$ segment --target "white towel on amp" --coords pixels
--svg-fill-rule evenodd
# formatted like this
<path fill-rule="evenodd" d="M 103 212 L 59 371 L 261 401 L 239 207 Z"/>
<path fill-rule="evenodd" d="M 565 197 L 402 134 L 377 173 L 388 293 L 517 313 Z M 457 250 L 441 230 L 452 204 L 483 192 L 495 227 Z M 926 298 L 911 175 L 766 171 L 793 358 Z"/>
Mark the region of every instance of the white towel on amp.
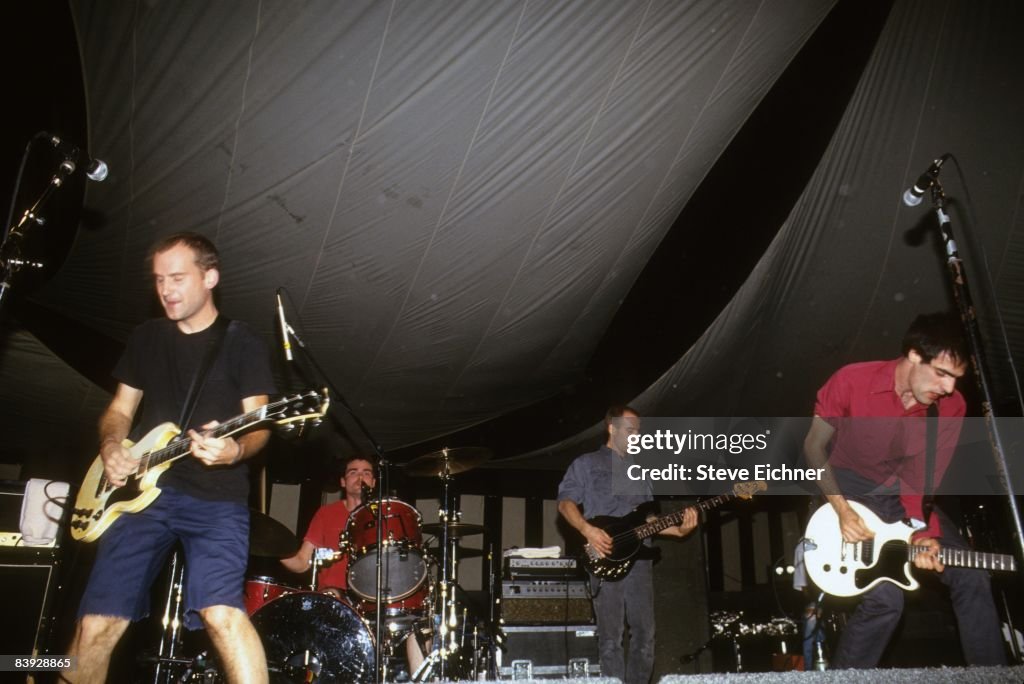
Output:
<path fill-rule="evenodd" d="M 56 539 L 70 487 L 68 483 L 35 478 L 27 482 L 23 498 L 20 520 L 20 531 L 22 535 L 22 544 L 30 546 L 42 546 L 51 544 Z"/>

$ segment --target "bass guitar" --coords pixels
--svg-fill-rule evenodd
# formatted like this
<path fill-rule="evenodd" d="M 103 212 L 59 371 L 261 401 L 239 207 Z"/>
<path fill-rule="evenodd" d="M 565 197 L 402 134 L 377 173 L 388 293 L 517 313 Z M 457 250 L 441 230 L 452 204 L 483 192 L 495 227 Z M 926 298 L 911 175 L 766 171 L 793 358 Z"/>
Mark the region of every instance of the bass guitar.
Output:
<path fill-rule="evenodd" d="M 863 504 L 849 500 L 851 506 L 875 534 L 873 539 L 860 542 L 845 542 L 841 535 L 838 516 L 831 504 L 822 505 L 813 515 L 808 523 L 804 541 L 804 561 L 809 576 L 821 590 L 831 595 L 842 597 L 854 596 L 865 592 L 882 582 L 890 582 L 905 590 L 916 590 L 920 584 L 911 574 L 912 562 L 917 555 L 930 552 L 932 548 L 913 544 L 911 539 L 916 527 L 908 520 L 887 524 Z M 948 566 L 1004 571 L 1016 571 L 1015 560 L 1011 555 L 992 553 L 942 546 L 938 553 L 939 561 Z"/>
<path fill-rule="evenodd" d="M 170 421 L 152 429 L 136 443 L 126 440 L 122 443 L 139 463 L 124 485 L 114 485 L 106 477 L 102 458 L 97 456 L 91 465 L 79 490 L 71 516 L 70 525 L 71 536 L 78 541 L 90 542 L 96 540 L 121 514 L 138 512 L 150 505 L 162 491 L 155 486 L 159 477 L 177 460 L 190 453 L 191 439 L 175 439 L 182 431 Z M 211 437 L 221 438 L 237 434 L 268 423 L 294 428 L 309 422 L 318 423 L 327 411 L 329 400 L 327 390 L 307 391 L 272 402 L 220 424 L 206 433 Z"/>
<path fill-rule="evenodd" d="M 584 546 L 583 564 L 591 574 L 605 581 L 617 581 L 629 573 L 644 540 L 670 527 L 680 524 L 686 511 L 693 508 L 703 513 L 736 498 L 747 499 L 768 487 L 764 481 L 736 483 L 732 492 L 701 501 L 684 509 L 648 520 L 646 511 L 642 507 L 625 516 L 599 516 L 588 519 L 588 523 L 602 529 L 612 538 L 612 551 L 603 557 L 588 542 Z"/>

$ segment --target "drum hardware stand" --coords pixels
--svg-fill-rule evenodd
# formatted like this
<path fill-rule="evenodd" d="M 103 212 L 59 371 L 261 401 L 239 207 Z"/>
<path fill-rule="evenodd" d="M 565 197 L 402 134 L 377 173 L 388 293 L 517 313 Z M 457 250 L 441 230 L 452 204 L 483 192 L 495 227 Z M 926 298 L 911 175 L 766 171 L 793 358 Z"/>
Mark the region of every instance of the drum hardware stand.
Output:
<path fill-rule="evenodd" d="M 332 562 L 338 560 L 344 552 L 335 550 L 328 548 L 316 548 L 313 553 L 312 564 L 312 574 L 310 587 L 311 591 L 315 591 L 317 584 L 317 578 L 321 567 L 327 562 Z"/>
<path fill-rule="evenodd" d="M 154 684 L 194 681 L 195 676 L 208 678 L 212 676 L 212 681 L 218 681 L 219 672 L 216 667 L 216 659 L 211 664 L 209 652 L 204 651 L 191 658 L 181 656 L 183 617 L 182 613 L 184 564 L 181 549 L 176 549 L 171 556 L 169 579 L 164 611 L 161 620 L 162 628 L 160 642 L 156 656 L 147 658 L 148 662 L 155 663 L 153 680 Z M 175 668 L 185 668 L 180 677 L 174 677 L 171 672 Z M 336 558 L 337 554 L 332 553 L 328 558 Z M 314 565 L 314 577 L 316 572 L 316 565 Z"/>
<path fill-rule="evenodd" d="M 181 550 L 175 550 L 171 557 L 169 582 L 164 612 L 161 619 L 162 627 L 161 641 L 156 656 L 146 660 L 155 663 L 153 682 L 157 684 L 175 682 L 188 682 L 198 675 L 205 677 L 216 676 L 220 673 L 210 662 L 208 652 L 204 651 L 192 658 L 179 656 L 178 652 L 182 647 L 182 628 L 183 622 L 182 609 L 184 564 Z M 172 668 L 184 669 L 180 677 L 173 677 Z"/>
<path fill-rule="evenodd" d="M 488 585 L 489 612 L 487 628 L 489 632 L 488 636 L 487 653 L 485 667 L 486 677 L 498 680 L 497 663 L 498 634 L 500 630 L 499 619 L 499 607 L 497 599 L 500 595 L 498 584 L 499 579 L 496 570 L 496 559 L 492 542 L 488 552 Z"/>
<path fill-rule="evenodd" d="M 170 675 L 169 669 L 165 671 L 165 666 L 172 665 L 191 664 L 192 660 L 184 660 L 177 657 L 177 652 L 181 645 L 182 605 L 182 595 L 184 566 L 179 549 L 175 550 L 171 557 L 169 581 L 164 612 L 162 618 L 162 633 L 157 655 L 155 659 L 156 664 L 153 680 L 154 684 L 159 684 Z"/>
<path fill-rule="evenodd" d="M 203 651 L 194 658 L 190 660 L 186 661 L 179 659 L 172 661 L 178 664 L 184 663 L 186 668 L 183 674 L 178 680 L 181 684 L 185 684 L 191 680 L 197 675 L 214 682 L 220 681 L 217 670 L 210 665 L 208 658 L 209 655 L 207 651 Z"/>
<path fill-rule="evenodd" d="M 451 489 L 452 476 L 449 470 L 449 463 L 446 457 L 440 477 L 442 482 L 439 511 L 439 519 L 441 523 L 441 576 L 438 583 L 440 588 L 439 607 L 435 622 L 438 632 L 435 636 L 433 648 L 420 667 L 412 676 L 412 682 L 428 681 L 424 677 L 437 676 L 443 682 L 451 675 L 449 661 L 459 649 L 457 607 L 455 597 L 455 588 L 457 584 L 457 567 L 456 548 L 458 540 L 450 531 L 451 523 L 457 523 L 461 514 L 455 507 Z"/>

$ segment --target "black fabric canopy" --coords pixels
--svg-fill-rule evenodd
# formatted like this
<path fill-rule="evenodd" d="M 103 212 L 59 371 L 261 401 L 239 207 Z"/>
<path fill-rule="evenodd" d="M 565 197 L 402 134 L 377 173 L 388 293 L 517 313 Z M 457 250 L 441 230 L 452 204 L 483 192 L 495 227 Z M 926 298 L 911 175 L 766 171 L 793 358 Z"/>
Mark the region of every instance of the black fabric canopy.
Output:
<path fill-rule="evenodd" d="M 385 448 L 417 447 L 543 402 L 584 380 L 592 354 L 670 229 L 682 234 L 713 231 L 730 236 L 702 260 L 709 276 L 742 253 L 747 234 L 766 229 L 775 236 L 727 304 L 647 389 L 625 397 L 648 415 L 805 415 L 827 373 L 846 360 L 896 356 L 900 332 L 916 313 L 952 305 L 934 236 L 924 208 L 903 208 L 899 194 L 940 153 L 954 153 L 942 176 L 980 306 L 1001 400 L 1012 403 L 1017 394 L 1007 351 L 1024 347 L 1024 251 L 1019 236 L 1024 166 L 1024 87 L 1014 32 L 1024 18 L 1017 2 L 895 2 L 824 156 L 783 225 L 752 225 L 676 224 L 697 188 L 834 6 L 817 0 L 644 2 L 286 2 L 276 1 L 111 3 L 72 1 L 84 75 L 90 151 L 109 162 L 111 178 L 86 189 L 89 230 L 79 230 L 63 268 L 29 300 L 32 307 L 122 341 L 134 325 L 157 312 L 144 258 L 149 243 L 174 230 L 197 230 L 215 239 L 223 254 L 220 307 L 275 340 L 274 292 L 283 286 L 289 316 L 318 362 Z M 2 401 L 43 417 L 71 387 L 71 370 L 39 362 L 38 347 L 20 339 L 4 347 Z M 566 425 L 555 445 L 503 454 L 505 466 L 559 468 L 597 434 Z M 778 178 L 737 176 L 723 190 L 722 203 L 744 202 L 743 184 L 772 185 Z M 88 401 L 60 420 L 92 426 L 103 401 Z M 643 356 L 652 327 L 637 326 L 623 354 Z M 302 374 L 279 361 L 282 387 L 304 385 Z M 1000 342 L 994 302 L 1001 305 L 1009 345 Z M 10 461 L 33 447 L 15 439 L 7 448 Z M 652 315 L 687 317 L 648 300 Z M 30 381 L 39 393 L 30 406 L 20 388 Z M 366 446 L 343 415 L 353 448 Z M 695 288 L 685 295 L 696 301 L 718 293 Z"/>

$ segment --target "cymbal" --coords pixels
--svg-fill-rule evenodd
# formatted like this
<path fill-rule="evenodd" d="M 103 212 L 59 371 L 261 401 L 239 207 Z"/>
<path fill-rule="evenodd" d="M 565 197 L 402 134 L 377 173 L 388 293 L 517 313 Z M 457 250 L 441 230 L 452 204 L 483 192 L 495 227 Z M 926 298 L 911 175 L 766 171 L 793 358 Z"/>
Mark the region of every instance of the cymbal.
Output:
<path fill-rule="evenodd" d="M 429 477 L 453 475 L 467 471 L 483 463 L 491 458 L 492 453 L 489 449 L 478 447 L 462 447 L 458 448 L 446 448 L 420 456 L 405 464 L 406 473 L 414 477 Z"/>
<path fill-rule="evenodd" d="M 447 527 L 450 538 L 459 539 L 466 536 L 484 533 L 484 527 L 480 525 L 468 523 L 456 522 L 450 523 Z M 423 526 L 422 531 L 426 534 L 431 534 L 439 537 L 443 535 L 445 527 L 442 523 L 431 523 Z"/>
<path fill-rule="evenodd" d="M 255 510 L 250 510 L 249 549 L 249 556 L 284 558 L 293 554 L 298 550 L 300 544 L 296 536 L 283 524 L 267 515 Z"/>

